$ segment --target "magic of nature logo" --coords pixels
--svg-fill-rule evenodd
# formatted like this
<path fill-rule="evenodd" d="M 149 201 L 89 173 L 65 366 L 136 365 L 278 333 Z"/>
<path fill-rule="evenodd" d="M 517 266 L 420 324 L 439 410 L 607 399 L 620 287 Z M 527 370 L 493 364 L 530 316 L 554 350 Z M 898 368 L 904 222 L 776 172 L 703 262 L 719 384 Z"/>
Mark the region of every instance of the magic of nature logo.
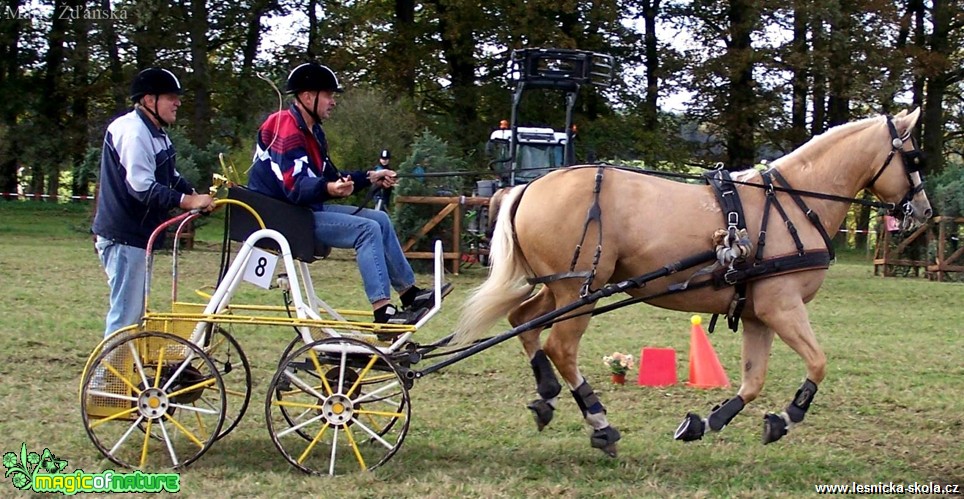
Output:
<path fill-rule="evenodd" d="M 47 447 L 40 453 L 28 452 L 26 443 L 22 443 L 19 453 L 13 452 L 5 452 L 2 457 L 2 463 L 6 470 L 4 477 L 9 479 L 14 487 L 21 490 L 43 493 L 60 493 L 68 495 L 79 493 L 125 493 L 176 492 L 180 491 L 180 475 L 176 473 L 158 474 L 135 471 L 128 473 L 115 473 L 112 469 L 97 473 L 87 473 L 80 469 L 70 473 L 66 472 L 68 462 L 57 457 Z"/>

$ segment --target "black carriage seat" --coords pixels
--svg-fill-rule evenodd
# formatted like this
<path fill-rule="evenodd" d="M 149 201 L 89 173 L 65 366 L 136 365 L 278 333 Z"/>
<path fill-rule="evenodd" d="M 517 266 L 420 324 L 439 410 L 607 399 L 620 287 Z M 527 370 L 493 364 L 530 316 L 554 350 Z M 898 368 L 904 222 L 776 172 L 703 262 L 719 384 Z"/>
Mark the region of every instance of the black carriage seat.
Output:
<path fill-rule="evenodd" d="M 264 221 L 266 228 L 276 230 L 287 239 L 293 258 L 308 263 L 325 258 L 329 255 L 331 248 L 321 243 L 316 243 L 313 235 L 314 219 L 310 208 L 300 206 L 249 190 L 243 187 L 236 186 L 229 188 L 227 198 L 242 202 L 252 207 Z M 244 207 L 228 204 L 229 236 L 233 241 L 244 242 L 248 236 L 261 228 L 256 220 Z M 271 238 L 264 238 L 255 243 L 256 247 L 277 252 L 281 250 Z"/>

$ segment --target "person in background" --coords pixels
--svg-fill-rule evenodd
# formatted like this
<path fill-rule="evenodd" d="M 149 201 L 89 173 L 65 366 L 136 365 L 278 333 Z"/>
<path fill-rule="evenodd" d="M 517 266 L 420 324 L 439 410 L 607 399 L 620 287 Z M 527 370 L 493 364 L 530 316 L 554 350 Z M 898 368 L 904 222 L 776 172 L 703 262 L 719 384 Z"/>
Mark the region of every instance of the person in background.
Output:
<path fill-rule="evenodd" d="M 434 304 L 434 291 L 417 288 L 413 271 L 403 252 L 390 220 L 384 212 L 331 203 L 326 201 L 346 197 L 356 190 L 375 185 L 386 189 L 395 185 L 396 174 L 393 170 L 341 172 L 331 160 L 323 122 L 329 118 L 336 105 L 336 94 L 343 92 L 336 76 L 328 67 L 315 63 L 304 63 L 290 72 L 284 90 L 292 96 L 290 107 L 269 116 L 259 129 L 254 162 L 250 171 L 248 186 L 251 190 L 298 205 L 311 207 L 314 215 L 314 236 L 317 241 L 336 248 L 354 248 L 365 291 L 373 309 L 374 321 L 379 323 L 413 324 Z M 391 304 L 391 289 L 399 293 L 401 308 Z M 447 284 L 443 295 L 451 288 Z"/>
<path fill-rule="evenodd" d="M 375 191 L 372 196 L 375 202 L 374 209 L 388 212 L 388 205 L 390 201 L 393 188 L 391 187 L 379 187 L 374 187 Z M 378 162 L 373 168 L 374 171 L 388 170 L 392 170 L 390 163 L 391 159 L 391 155 L 389 149 L 382 149 Z"/>
<path fill-rule="evenodd" d="M 211 211 L 214 199 L 209 195 L 197 193 L 192 186 L 175 168 L 175 149 L 164 129 L 175 122 L 183 90 L 177 76 L 164 68 L 148 68 L 136 74 L 131 87 L 131 99 L 134 104 L 133 110 L 117 118 L 107 127 L 102 152 L 95 216 L 92 227 L 97 254 L 106 273 L 110 292 L 109 308 L 106 319 L 105 337 L 122 328 L 139 322 L 145 310 L 146 250 L 151 233 L 169 218 L 172 209 Z M 163 235 L 155 240 L 152 251 L 163 245 Z"/>

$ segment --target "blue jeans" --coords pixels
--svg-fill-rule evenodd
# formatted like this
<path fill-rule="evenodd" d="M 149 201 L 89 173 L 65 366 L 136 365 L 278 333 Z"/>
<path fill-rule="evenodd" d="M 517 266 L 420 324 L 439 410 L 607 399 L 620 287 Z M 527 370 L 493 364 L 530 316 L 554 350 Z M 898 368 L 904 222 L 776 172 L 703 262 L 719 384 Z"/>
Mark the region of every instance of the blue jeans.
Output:
<path fill-rule="evenodd" d="M 124 327 L 140 322 L 144 311 L 144 306 L 146 275 L 146 249 L 125 245 L 97 236 L 95 247 L 107 276 L 110 289 L 110 303 L 106 321 L 105 337 Z"/>
<path fill-rule="evenodd" d="M 401 292 L 415 284 L 414 273 L 402 250 L 388 215 L 381 211 L 362 209 L 357 215 L 351 215 L 358 209 L 354 206 L 325 204 L 323 211 L 314 211 L 314 237 L 318 241 L 335 248 L 355 248 L 356 258 L 368 300 L 372 303 L 391 298 L 391 288 Z"/>

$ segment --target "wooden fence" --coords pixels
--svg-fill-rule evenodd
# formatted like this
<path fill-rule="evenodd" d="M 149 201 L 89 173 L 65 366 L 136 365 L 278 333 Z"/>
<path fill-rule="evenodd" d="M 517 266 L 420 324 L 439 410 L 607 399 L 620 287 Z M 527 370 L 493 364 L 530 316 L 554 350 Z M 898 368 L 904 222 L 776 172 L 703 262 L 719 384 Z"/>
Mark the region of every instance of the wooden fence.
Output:
<path fill-rule="evenodd" d="M 929 279 L 943 281 L 948 278 L 948 274 L 964 272 L 964 245 L 959 241 L 960 226 L 964 224 L 964 217 L 954 217 L 936 216 L 894 245 L 894 234 L 881 228 L 878 236 L 873 263 L 875 275 L 892 276 L 897 275 L 900 269 L 919 277 L 921 269 Z M 924 256 L 909 255 L 920 238 L 924 238 Z M 936 245 L 933 259 L 928 256 L 931 247 Z"/>
<path fill-rule="evenodd" d="M 403 204 L 419 204 L 434 205 L 439 207 L 439 211 L 418 230 L 417 235 L 411 237 L 401 245 L 408 259 L 431 259 L 435 256 L 429 251 L 411 251 L 419 238 L 426 235 L 447 217 L 452 215 L 453 219 L 452 239 L 451 244 L 443 254 L 443 259 L 451 265 L 451 273 L 458 274 L 463 253 L 461 244 L 463 211 L 467 207 L 488 206 L 489 197 L 461 196 L 440 197 L 432 196 L 397 196 L 394 201 L 397 209 Z"/>

